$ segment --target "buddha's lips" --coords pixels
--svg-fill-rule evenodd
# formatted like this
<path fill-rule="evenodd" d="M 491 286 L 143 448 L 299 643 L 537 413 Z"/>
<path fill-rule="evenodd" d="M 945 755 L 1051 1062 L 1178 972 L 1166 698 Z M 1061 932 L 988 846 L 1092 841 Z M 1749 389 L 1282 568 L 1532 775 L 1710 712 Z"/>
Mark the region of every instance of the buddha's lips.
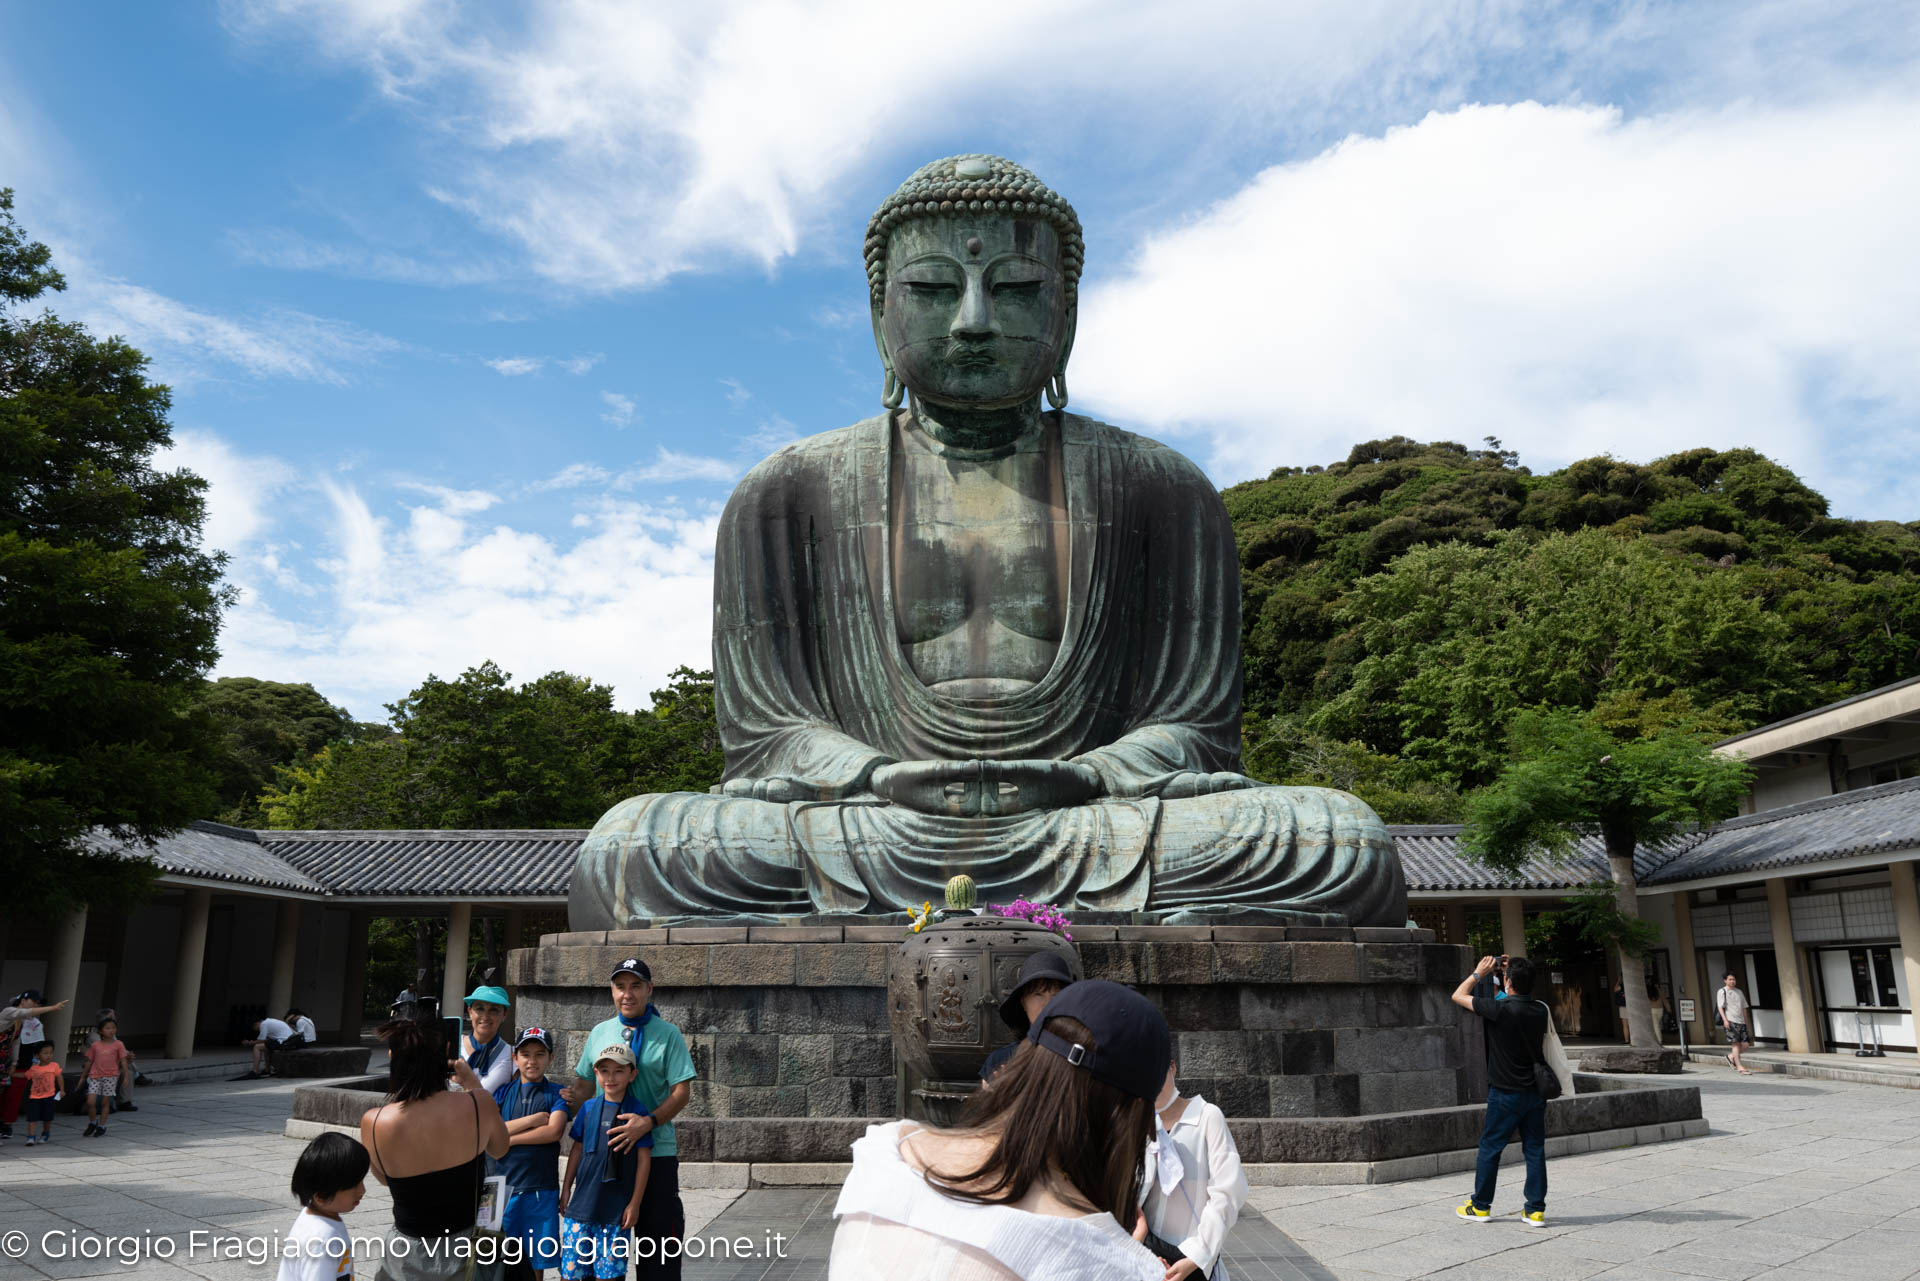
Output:
<path fill-rule="evenodd" d="M 951 363 L 963 366 L 990 366 L 998 362 L 993 344 L 965 343 L 956 341 L 949 343 L 946 355 Z"/>

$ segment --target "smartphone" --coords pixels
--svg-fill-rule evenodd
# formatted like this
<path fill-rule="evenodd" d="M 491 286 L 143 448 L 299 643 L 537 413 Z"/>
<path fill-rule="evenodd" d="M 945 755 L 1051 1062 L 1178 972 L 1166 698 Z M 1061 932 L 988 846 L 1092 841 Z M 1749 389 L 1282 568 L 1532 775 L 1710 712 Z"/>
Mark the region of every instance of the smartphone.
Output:
<path fill-rule="evenodd" d="M 462 1019 L 457 1016 L 443 1016 L 440 1020 L 449 1060 L 462 1057 L 460 1052 L 462 1028 Z"/>

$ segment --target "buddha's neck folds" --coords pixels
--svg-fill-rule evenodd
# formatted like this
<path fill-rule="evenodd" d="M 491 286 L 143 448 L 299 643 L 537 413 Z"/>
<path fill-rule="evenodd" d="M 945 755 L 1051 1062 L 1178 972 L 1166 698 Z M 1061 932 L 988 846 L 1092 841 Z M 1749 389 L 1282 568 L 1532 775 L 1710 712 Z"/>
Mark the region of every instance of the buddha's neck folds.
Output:
<path fill-rule="evenodd" d="M 970 454 L 995 454 L 1011 451 L 1023 441 L 1038 434 L 1041 426 L 1040 396 L 1036 395 L 1012 406 L 982 407 L 930 403 L 915 396 L 910 401 L 914 422 L 925 434 L 945 449 Z"/>

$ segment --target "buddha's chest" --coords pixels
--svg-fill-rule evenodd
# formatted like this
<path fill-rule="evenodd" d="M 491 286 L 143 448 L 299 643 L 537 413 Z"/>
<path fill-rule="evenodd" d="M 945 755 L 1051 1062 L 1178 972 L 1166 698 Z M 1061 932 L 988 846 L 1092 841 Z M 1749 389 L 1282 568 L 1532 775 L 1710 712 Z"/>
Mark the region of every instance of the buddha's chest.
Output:
<path fill-rule="evenodd" d="M 1065 621 L 1069 539 L 1057 452 L 1037 451 L 986 462 L 956 462 L 934 454 L 895 454 L 890 521 L 892 590 L 897 634 L 923 679 L 932 683 L 971 676 L 1035 681 L 1051 664 Z"/>

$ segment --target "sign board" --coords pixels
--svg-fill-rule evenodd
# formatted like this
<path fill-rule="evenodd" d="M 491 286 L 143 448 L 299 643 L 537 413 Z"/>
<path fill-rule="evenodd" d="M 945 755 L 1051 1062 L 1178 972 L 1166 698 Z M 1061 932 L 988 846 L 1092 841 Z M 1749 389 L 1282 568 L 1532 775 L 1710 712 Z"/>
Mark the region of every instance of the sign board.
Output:
<path fill-rule="evenodd" d="M 1563 976 L 1563 972 L 1553 970 L 1550 974 L 1550 982 L 1555 985 L 1563 984 L 1564 980 Z"/>
<path fill-rule="evenodd" d="M 1678 1001 L 1679 1011 L 1679 1019 L 1684 1022 L 1690 1022 L 1695 1020 L 1695 1001 L 1683 998 Z"/>

